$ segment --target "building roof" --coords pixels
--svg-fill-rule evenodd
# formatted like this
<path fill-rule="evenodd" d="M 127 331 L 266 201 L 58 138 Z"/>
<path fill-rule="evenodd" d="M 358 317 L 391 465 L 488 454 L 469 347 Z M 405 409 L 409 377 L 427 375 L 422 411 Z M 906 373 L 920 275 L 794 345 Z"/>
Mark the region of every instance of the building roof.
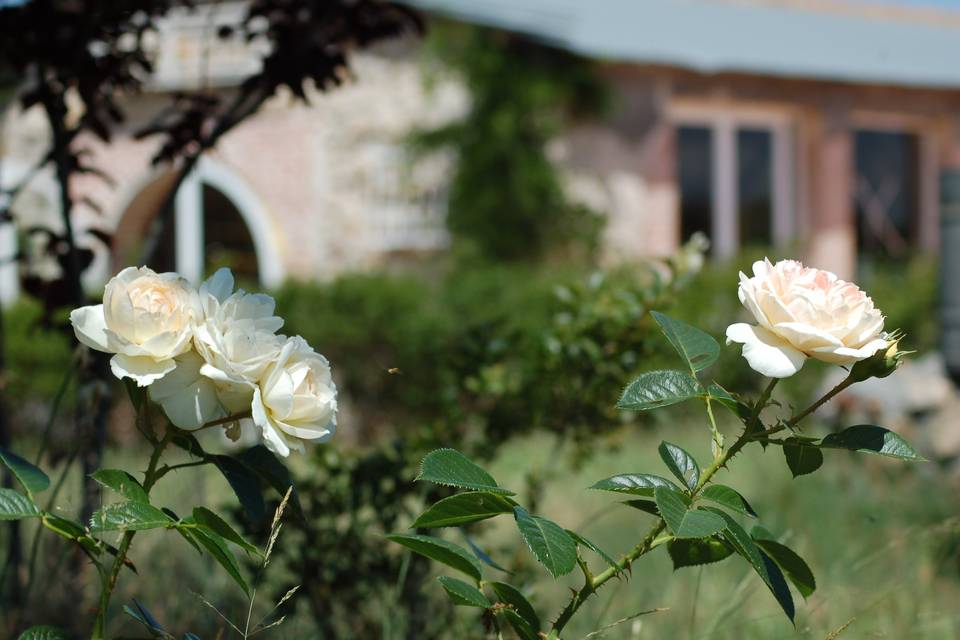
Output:
<path fill-rule="evenodd" d="M 929 7 L 925 8 L 831 0 L 407 0 L 418 7 L 470 22 L 523 33 L 588 57 L 612 61 L 675 66 L 706 73 L 733 72 L 864 83 L 960 89 L 960 11 Z"/>

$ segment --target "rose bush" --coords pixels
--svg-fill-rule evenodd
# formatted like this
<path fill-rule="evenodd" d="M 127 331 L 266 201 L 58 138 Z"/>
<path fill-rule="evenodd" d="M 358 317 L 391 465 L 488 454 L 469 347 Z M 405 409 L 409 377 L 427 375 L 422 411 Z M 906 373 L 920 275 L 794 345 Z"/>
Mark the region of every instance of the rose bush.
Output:
<path fill-rule="evenodd" d="M 131 377 L 140 387 L 149 387 L 150 397 L 161 406 L 174 426 L 191 431 L 215 421 L 235 437 L 242 425 L 258 427 L 265 446 L 274 453 L 287 457 L 291 450 L 304 451 L 303 441 L 323 441 L 332 435 L 335 426 L 336 392 L 328 361 L 299 337 L 288 338 L 278 333 L 284 320 L 274 314 L 276 304 L 271 296 L 234 290 L 234 277 L 228 269 L 220 269 L 196 290 L 175 273 L 158 274 L 146 267 L 124 269 L 106 285 L 103 304 L 79 308 L 69 318 L 79 341 L 95 349 L 115 354 L 110 364 L 117 378 Z"/>
<path fill-rule="evenodd" d="M 774 378 L 786 378 L 798 372 L 808 357 L 839 365 L 849 365 L 867 358 L 890 345 L 884 330 L 884 317 L 867 295 L 854 284 L 842 280 L 829 271 L 805 267 L 796 260 L 782 260 L 773 265 L 766 259 L 753 264 L 753 278 L 740 273 L 739 299 L 759 324 L 736 323 L 729 326 L 726 332 L 727 342 L 743 343 L 743 356 L 755 371 Z"/>

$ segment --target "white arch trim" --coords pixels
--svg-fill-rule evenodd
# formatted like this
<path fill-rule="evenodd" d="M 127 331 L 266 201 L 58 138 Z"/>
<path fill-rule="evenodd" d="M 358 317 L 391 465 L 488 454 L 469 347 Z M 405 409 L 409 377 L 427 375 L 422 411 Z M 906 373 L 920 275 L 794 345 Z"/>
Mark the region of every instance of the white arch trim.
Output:
<path fill-rule="evenodd" d="M 276 232 L 271 222 L 264 203 L 239 175 L 224 165 L 209 157 L 203 156 L 181 186 L 176 197 L 177 268 L 182 275 L 195 282 L 202 278 L 204 257 L 203 252 L 202 185 L 207 184 L 224 194 L 237 209 L 250 231 L 257 257 L 258 270 L 261 282 L 267 289 L 279 286 L 286 277 Z"/>

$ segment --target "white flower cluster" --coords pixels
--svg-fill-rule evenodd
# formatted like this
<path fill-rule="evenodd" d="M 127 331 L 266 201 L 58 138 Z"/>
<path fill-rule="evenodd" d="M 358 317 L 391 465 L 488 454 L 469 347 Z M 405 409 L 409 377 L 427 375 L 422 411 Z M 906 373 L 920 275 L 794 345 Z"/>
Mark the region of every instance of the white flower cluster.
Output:
<path fill-rule="evenodd" d="M 149 386 L 150 397 L 162 407 L 174 426 L 189 430 L 232 415 L 249 415 L 260 431 L 266 447 L 278 455 L 288 456 L 291 450 L 304 451 L 303 441 L 324 441 L 333 435 L 336 423 L 337 397 L 328 360 L 313 350 L 302 337 L 279 335 L 284 320 L 274 315 L 275 302 L 271 296 L 234 290 L 234 279 L 229 269 L 221 269 L 196 290 L 176 273 L 157 273 L 146 267 L 128 267 L 112 278 L 105 288 L 103 304 L 78 308 L 69 316 L 78 340 L 91 348 L 113 354 L 111 369 L 118 378 L 130 378 L 142 387 Z"/>

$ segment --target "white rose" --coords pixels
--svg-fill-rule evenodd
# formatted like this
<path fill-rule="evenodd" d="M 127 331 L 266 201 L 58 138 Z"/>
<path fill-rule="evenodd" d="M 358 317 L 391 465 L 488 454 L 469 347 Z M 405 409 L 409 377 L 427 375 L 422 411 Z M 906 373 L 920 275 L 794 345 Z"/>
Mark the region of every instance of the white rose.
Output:
<path fill-rule="evenodd" d="M 160 405 L 171 422 L 181 429 L 194 430 L 206 423 L 227 416 L 221 399 L 219 390 L 213 380 L 200 373 L 205 361 L 194 351 L 190 350 L 175 359 L 176 367 L 173 371 L 151 385 L 149 391 L 151 399 Z"/>
<path fill-rule="evenodd" d="M 291 449 L 304 452 L 303 440 L 322 441 L 330 438 L 335 431 L 337 406 L 336 391 L 328 361 L 309 346 L 303 338 L 296 336 L 287 339 L 277 359 L 267 370 L 265 376 L 254 391 L 252 414 L 254 423 L 260 428 L 266 447 L 280 456 L 288 456 Z"/>
<path fill-rule="evenodd" d="M 740 273 L 739 299 L 758 321 L 757 325 L 739 323 L 729 326 L 726 333 L 727 342 L 743 343 L 743 355 L 754 370 L 769 377 L 784 378 L 796 374 L 808 357 L 835 364 L 848 365 L 867 358 L 889 345 L 883 332 L 884 318 L 871 299 L 855 285 L 841 280 L 834 273 L 805 267 L 797 261 L 783 260 L 774 265 L 765 260 L 754 263 L 752 278 Z"/>
<path fill-rule="evenodd" d="M 266 294 L 249 294 L 241 290 L 233 292 L 234 281 L 229 269 L 221 269 L 200 286 L 199 297 L 204 316 L 195 328 L 195 344 L 197 351 L 205 361 L 200 373 L 217 382 L 222 391 L 231 392 L 238 400 L 243 398 L 243 389 L 247 389 L 247 400 L 239 402 L 248 406 L 255 383 L 261 379 L 268 365 L 277 358 L 285 337 L 275 334 L 283 326 L 283 319 L 274 316 L 275 300 Z M 227 407 L 239 411 L 239 406 Z M 227 405 L 237 404 L 228 400 Z"/>
<path fill-rule="evenodd" d="M 190 349 L 194 323 L 200 312 L 196 295 L 185 279 L 174 273 L 157 273 L 146 267 L 128 267 L 111 279 L 106 286 L 102 304 L 75 309 L 69 316 L 79 342 L 97 350 L 115 354 L 111 361 L 111 369 L 118 378 L 130 377 L 140 386 L 146 386 L 161 378 L 175 368 L 174 358 Z"/>

